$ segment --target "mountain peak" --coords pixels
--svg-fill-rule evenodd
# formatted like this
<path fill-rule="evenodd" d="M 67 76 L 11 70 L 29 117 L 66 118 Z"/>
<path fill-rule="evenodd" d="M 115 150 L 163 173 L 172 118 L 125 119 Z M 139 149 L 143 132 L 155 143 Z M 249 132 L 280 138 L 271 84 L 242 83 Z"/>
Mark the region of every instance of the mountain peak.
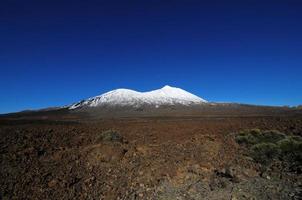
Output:
<path fill-rule="evenodd" d="M 172 89 L 176 87 L 172 87 L 168 85 L 164 85 L 166 86 L 162 87 L 162 89 Z"/>
<path fill-rule="evenodd" d="M 179 105 L 177 104 L 185 105 L 198 104 L 208 102 L 203 99 L 182 89 L 165 85 L 163 88 L 151 91 L 145 92 L 140 92 L 133 90 L 121 88 L 122 89 L 116 89 L 105 93 L 101 95 L 90 98 L 71 105 L 68 109 L 73 109 L 85 107 L 90 107 L 111 106 L 131 106 L 138 107 L 144 105 L 153 105 L 158 108 L 161 105 Z"/>

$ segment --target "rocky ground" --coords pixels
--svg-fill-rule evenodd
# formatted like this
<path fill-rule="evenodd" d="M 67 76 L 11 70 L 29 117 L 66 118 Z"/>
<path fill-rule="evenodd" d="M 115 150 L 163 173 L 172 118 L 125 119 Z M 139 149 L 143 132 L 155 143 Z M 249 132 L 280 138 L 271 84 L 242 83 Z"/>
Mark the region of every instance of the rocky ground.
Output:
<path fill-rule="evenodd" d="M 261 130 L 278 130 L 286 135 L 297 136 L 302 136 L 302 116 L 293 116 L 291 117 L 225 117 L 149 118 L 107 119 L 88 122 L 47 121 L 43 120 L 0 120 L 0 199 L 160 199 L 166 200 L 217 199 L 302 199 L 302 189 L 301 166 L 297 165 L 294 171 L 284 167 L 284 161 L 275 159 L 268 166 L 257 161 L 249 152 L 249 147 L 240 143 L 235 139 L 239 131 L 257 128 Z"/>

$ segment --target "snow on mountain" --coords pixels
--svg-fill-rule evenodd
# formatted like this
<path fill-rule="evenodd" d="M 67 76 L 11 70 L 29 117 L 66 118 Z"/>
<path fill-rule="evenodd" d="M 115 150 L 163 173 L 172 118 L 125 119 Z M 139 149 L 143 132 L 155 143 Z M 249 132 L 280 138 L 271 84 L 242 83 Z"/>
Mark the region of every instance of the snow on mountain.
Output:
<path fill-rule="evenodd" d="M 137 107 L 144 104 L 153 105 L 156 107 L 163 105 L 178 105 L 176 104 L 186 105 L 206 103 L 207 101 L 180 88 L 171 87 L 167 85 L 160 89 L 155 90 L 147 92 L 138 92 L 133 90 L 127 89 L 116 89 L 98 96 L 93 97 L 86 100 L 81 101 L 70 106 L 69 109 L 74 109 L 84 107 L 95 107 L 107 105 L 116 106 L 114 105 L 121 106 L 133 106 Z"/>

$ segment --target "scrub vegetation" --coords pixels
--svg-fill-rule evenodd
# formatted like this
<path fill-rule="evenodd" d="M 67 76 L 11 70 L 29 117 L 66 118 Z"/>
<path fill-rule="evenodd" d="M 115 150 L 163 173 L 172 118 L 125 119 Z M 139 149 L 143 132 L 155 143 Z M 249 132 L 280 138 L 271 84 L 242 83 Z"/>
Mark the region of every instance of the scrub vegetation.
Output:
<path fill-rule="evenodd" d="M 239 132 L 235 138 L 237 143 L 245 146 L 248 150 L 251 157 L 257 162 L 264 165 L 268 165 L 277 160 L 283 162 L 283 166 L 295 171 L 299 171 L 302 164 L 302 137 L 293 135 L 291 134 L 287 135 L 279 131 L 273 130 L 262 131 L 258 129 L 252 129 Z"/>

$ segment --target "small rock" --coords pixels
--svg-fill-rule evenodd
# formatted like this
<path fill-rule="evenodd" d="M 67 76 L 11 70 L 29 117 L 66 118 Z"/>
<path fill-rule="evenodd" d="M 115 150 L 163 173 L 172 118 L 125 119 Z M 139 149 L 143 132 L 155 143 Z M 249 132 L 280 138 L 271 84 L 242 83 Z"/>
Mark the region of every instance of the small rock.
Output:
<path fill-rule="evenodd" d="M 58 182 L 54 179 L 49 182 L 48 183 L 48 187 L 54 187 L 57 183 Z"/>

